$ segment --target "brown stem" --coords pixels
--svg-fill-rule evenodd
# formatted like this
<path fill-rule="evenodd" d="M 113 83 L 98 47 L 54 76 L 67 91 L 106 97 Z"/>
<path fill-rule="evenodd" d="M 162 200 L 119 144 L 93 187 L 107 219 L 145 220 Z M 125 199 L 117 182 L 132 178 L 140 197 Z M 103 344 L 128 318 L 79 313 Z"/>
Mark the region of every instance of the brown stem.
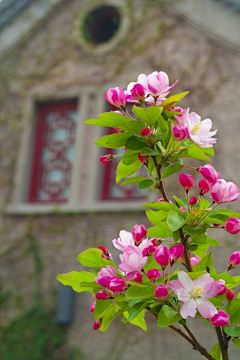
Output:
<path fill-rule="evenodd" d="M 224 360 L 229 360 L 228 351 L 228 341 L 224 341 L 222 330 L 222 328 L 220 327 L 215 327 L 216 332 L 218 339 L 221 351 L 223 359 Z"/>
<path fill-rule="evenodd" d="M 157 174 L 159 180 L 157 188 L 160 190 L 163 197 L 166 202 L 169 202 L 169 199 L 168 198 L 165 190 L 164 187 L 161 176 L 161 164 L 158 164 L 156 158 L 156 156 L 152 156 L 153 161 L 156 168 Z"/>
<path fill-rule="evenodd" d="M 189 236 L 187 235 L 184 236 L 182 228 L 180 228 L 179 231 L 181 242 L 184 247 L 184 253 L 185 265 L 187 269 L 189 272 L 193 272 L 192 266 L 191 265 L 189 256 L 188 251 L 187 240 Z"/>

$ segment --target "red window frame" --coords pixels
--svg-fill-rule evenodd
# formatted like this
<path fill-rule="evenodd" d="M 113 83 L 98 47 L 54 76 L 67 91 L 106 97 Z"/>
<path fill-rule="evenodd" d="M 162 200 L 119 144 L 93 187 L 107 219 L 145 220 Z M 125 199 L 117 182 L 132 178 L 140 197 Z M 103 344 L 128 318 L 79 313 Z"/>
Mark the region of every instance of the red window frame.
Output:
<path fill-rule="evenodd" d="M 69 111 L 77 111 L 77 100 L 71 100 L 69 101 L 65 101 L 57 102 L 49 104 L 42 104 L 38 106 L 37 117 L 37 122 L 35 134 L 35 141 L 33 153 L 33 158 L 31 170 L 30 185 L 29 198 L 29 202 L 46 203 L 64 203 L 68 201 L 68 198 L 64 197 L 62 198 L 42 199 L 38 197 L 38 193 L 40 180 L 41 170 L 41 161 L 43 148 L 44 136 L 44 129 L 45 125 L 46 117 L 49 112 L 58 111 L 62 112 Z"/>

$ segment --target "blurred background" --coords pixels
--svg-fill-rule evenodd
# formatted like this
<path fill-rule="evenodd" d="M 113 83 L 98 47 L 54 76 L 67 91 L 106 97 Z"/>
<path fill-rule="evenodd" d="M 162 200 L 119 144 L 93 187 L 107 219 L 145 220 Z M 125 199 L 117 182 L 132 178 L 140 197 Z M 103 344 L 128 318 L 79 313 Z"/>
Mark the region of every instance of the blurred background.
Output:
<path fill-rule="evenodd" d="M 120 86 L 124 88 L 141 73 L 149 74 L 153 71 L 166 71 L 171 83 L 180 80 L 174 92 L 190 91 L 189 95 L 178 104 L 184 108 L 189 106 L 203 118 L 212 118 L 214 129 L 218 129 L 216 151 L 212 164 L 225 180 L 240 184 L 240 129 L 240 0 L 179 0 L 175 1 L 135 0 L 0 0 L 0 257 L 0 360 L 72 360 L 77 359 L 92 360 L 135 360 L 139 358 L 169 360 L 179 359 L 200 360 L 201 356 L 169 330 L 157 328 L 154 317 L 147 316 L 148 333 L 129 324 L 124 326 L 117 318 L 106 333 L 92 330 L 93 317 L 89 310 L 92 299 L 88 293 L 77 294 L 69 287 L 61 287 L 55 278 L 58 274 L 83 269 L 75 257 L 86 248 L 103 245 L 107 247 L 117 262 L 118 254 L 113 249 L 111 240 L 117 237 L 121 228 L 130 232 L 135 224 L 149 224 L 140 205 L 149 200 L 149 194 L 134 187 L 127 188 L 114 185 L 113 175 L 117 165 L 114 161 L 103 165 L 98 158 L 109 151 L 92 145 L 104 130 L 82 124 L 84 120 L 97 117 L 99 113 L 111 110 L 103 97 L 109 87 Z M 218 272 L 224 271 L 230 254 L 240 248 L 239 236 L 219 230 L 210 235 L 221 241 L 222 249 L 215 255 Z M 192 325 L 195 329 L 197 339 L 209 350 L 216 344 L 215 333 L 195 321 Z M 175 190 L 176 177 L 166 179 L 170 198 Z M 240 357 L 236 346 L 230 352 L 233 359 Z M 240 212 L 239 203 L 232 203 L 230 208 Z M 217 249 L 210 249 L 215 254 Z"/>

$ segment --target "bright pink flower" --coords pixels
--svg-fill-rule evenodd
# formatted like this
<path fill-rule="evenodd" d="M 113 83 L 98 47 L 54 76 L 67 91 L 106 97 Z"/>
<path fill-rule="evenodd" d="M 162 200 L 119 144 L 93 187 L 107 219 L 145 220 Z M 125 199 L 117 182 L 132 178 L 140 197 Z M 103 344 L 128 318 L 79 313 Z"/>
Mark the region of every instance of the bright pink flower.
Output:
<path fill-rule="evenodd" d="M 118 108 L 124 109 L 126 105 L 127 99 L 125 94 L 122 88 L 118 87 L 114 87 L 116 88 L 111 88 L 108 90 L 107 91 L 105 95 L 105 99 L 112 105 Z"/>
<path fill-rule="evenodd" d="M 147 136 L 152 133 L 150 129 L 149 128 L 146 128 L 142 129 L 140 134 L 143 136 Z"/>
<path fill-rule="evenodd" d="M 168 291 L 168 289 L 163 285 L 158 285 L 155 292 L 155 297 L 156 295 L 157 299 L 162 300 L 167 298 L 169 294 Z"/>
<path fill-rule="evenodd" d="M 123 115 L 124 116 L 122 112 L 118 110 L 111 110 L 110 112 L 116 113 L 120 115 Z M 114 129 L 115 129 L 115 128 L 114 127 Z"/>
<path fill-rule="evenodd" d="M 136 224 L 133 228 L 132 231 L 132 236 L 134 240 L 136 245 L 140 244 L 145 237 L 147 233 L 147 230 L 144 225 L 141 224 L 141 225 Z"/>
<path fill-rule="evenodd" d="M 94 280 L 96 282 L 102 286 L 105 287 L 109 286 L 108 285 L 108 283 L 111 278 L 116 276 L 116 271 L 112 266 L 108 265 L 107 264 L 106 268 L 101 268 L 97 276 Z"/>
<path fill-rule="evenodd" d="M 172 267 L 174 263 L 183 256 L 184 252 L 184 246 L 181 244 L 176 244 L 178 245 L 173 245 L 169 250 L 170 260 L 170 264 Z"/>
<path fill-rule="evenodd" d="M 226 313 L 222 311 L 218 311 L 218 313 L 213 316 L 210 320 L 211 324 L 214 326 L 224 326 L 228 324 L 229 322 L 229 320 L 230 316 Z"/>
<path fill-rule="evenodd" d="M 228 270 L 229 270 L 233 268 L 240 264 L 240 251 L 237 251 L 233 252 L 229 259 Z"/>
<path fill-rule="evenodd" d="M 193 257 L 190 259 L 190 263 L 192 267 L 193 266 L 200 262 L 201 260 L 201 258 L 197 256 Z"/>
<path fill-rule="evenodd" d="M 98 330 L 99 329 L 101 325 L 102 319 L 98 319 L 100 320 L 95 321 L 93 325 L 93 329 L 96 330 Z"/>
<path fill-rule="evenodd" d="M 191 206 L 194 206 L 197 202 L 198 201 L 196 197 L 194 196 L 190 198 L 189 203 Z"/>
<path fill-rule="evenodd" d="M 146 264 L 148 260 L 148 258 L 143 256 L 142 254 L 142 250 L 138 247 L 133 246 L 129 246 L 125 248 L 124 248 L 123 252 L 124 253 L 119 255 L 121 262 L 120 266 L 119 264 L 119 269 L 124 272 L 141 271 L 141 270 Z"/>
<path fill-rule="evenodd" d="M 219 292 L 222 285 L 213 280 L 208 273 L 205 274 L 193 280 L 183 271 L 179 271 L 178 276 L 178 280 L 173 280 L 169 282 L 168 287 L 172 289 L 177 296 L 179 300 L 183 302 L 183 306 L 181 307 L 180 312 L 181 316 L 185 319 L 189 316 L 194 318 L 198 309 L 198 312 L 205 318 L 209 319 L 213 317 L 218 312 L 215 306 L 207 299 L 216 296 Z"/>
<path fill-rule="evenodd" d="M 90 311 L 93 313 L 96 305 L 96 301 L 92 302 L 92 304 L 90 306 Z"/>
<path fill-rule="evenodd" d="M 219 293 L 216 295 L 218 296 L 222 295 L 228 291 L 227 287 L 225 285 L 225 281 L 221 279 L 215 281 L 218 282 L 221 286 Z"/>
<path fill-rule="evenodd" d="M 210 119 L 206 119 L 202 121 L 201 122 L 201 118 L 197 113 L 193 112 L 189 114 L 189 108 L 183 110 L 181 115 L 175 116 L 175 117 L 179 122 L 181 124 L 188 129 L 190 139 L 198 145 L 203 148 L 206 148 L 211 147 L 216 143 L 216 139 L 215 139 L 211 137 L 215 135 L 217 131 L 218 130 L 212 131 L 210 131 L 212 127 L 212 122 Z"/>
<path fill-rule="evenodd" d="M 182 141 L 189 136 L 189 133 L 187 128 L 182 125 L 178 124 L 180 125 L 175 125 L 172 130 L 173 135 L 174 139 L 178 141 Z"/>
<path fill-rule="evenodd" d="M 119 234 L 119 238 L 117 239 L 113 239 L 112 241 L 115 248 L 122 251 L 129 246 L 135 246 L 135 243 L 131 233 L 127 231 L 123 230 L 121 230 Z"/>
<path fill-rule="evenodd" d="M 180 207 L 180 211 L 182 212 L 186 212 L 186 209 L 184 207 Z"/>
<path fill-rule="evenodd" d="M 126 274 L 126 279 L 129 280 L 133 280 L 138 283 L 141 283 L 143 279 L 143 277 L 141 273 L 137 271 L 133 271 Z"/>
<path fill-rule="evenodd" d="M 228 290 L 227 289 L 226 296 L 227 300 L 230 301 L 234 299 L 234 293 L 232 291 Z"/>
<path fill-rule="evenodd" d="M 194 177 L 188 174 L 181 174 L 179 175 L 179 179 L 180 185 L 186 190 L 184 191 L 188 191 L 191 190 L 194 186 Z"/>
<path fill-rule="evenodd" d="M 103 289 L 99 291 L 95 294 L 96 298 L 96 299 L 101 300 L 105 300 L 114 298 L 104 289 Z"/>
<path fill-rule="evenodd" d="M 154 238 L 150 240 L 152 241 L 150 242 L 154 245 L 153 246 L 157 247 L 162 243 L 162 239 L 160 238 Z"/>
<path fill-rule="evenodd" d="M 240 219 L 236 218 L 230 218 L 225 222 L 224 227 L 226 231 L 232 234 L 238 234 L 236 233 L 240 232 Z"/>
<path fill-rule="evenodd" d="M 132 88 L 130 91 L 134 100 L 140 101 L 144 101 L 145 99 L 145 91 L 144 87 L 140 84 L 136 83 Z"/>
<path fill-rule="evenodd" d="M 140 83 L 146 91 L 146 93 L 152 95 L 155 99 L 156 97 L 160 99 L 161 99 L 165 98 L 168 93 L 175 87 L 178 81 L 177 81 L 171 86 L 169 86 L 169 80 L 168 75 L 164 72 L 159 72 L 155 71 L 148 75 L 143 74 L 139 74 L 137 83 Z"/>
<path fill-rule="evenodd" d="M 225 180 L 221 179 L 220 179 L 213 184 L 211 190 L 211 195 L 214 201 L 218 203 L 222 203 L 235 201 L 239 199 L 240 195 L 237 185 L 231 182 L 226 182 Z"/>
<path fill-rule="evenodd" d="M 140 155 L 140 152 L 138 155 L 138 159 L 143 163 L 144 163 L 148 160 L 149 156 L 144 156 Z"/>
<path fill-rule="evenodd" d="M 160 202 L 165 202 L 164 198 L 157 198 L 157 200 L 155 201 Z M 173 204 L 174 203 L 170 200 L 169 199 L 169 203 Z"/>
<path fill-rule="evenodd" d="M 207 164 L 197 169 L 200 174 L 207 180 L 211 183 L 213 184 L 214 183 L 218 180 L 219 180 L 220 172 L 217 172 L 211 164 Z"/>
<path fill-rule="evenodd" d="M 207 193 L 209 192 L 210 188 L 210 186 L 207 180 L 203 179 L 199 181 L 198 185 L 199 191 L 199 195 L 202 196 Z"/>
<path fill-rule="evenodd" d="M 103 246 L 99 246 L 98 248 L 103 251 L 102 257 L 108 259 L 108 260 L 112 260 L 112 256 L 110 252 Z"/>
<path fill-rule="evenodd" d="M 156 279 L 160 278 L 161 275 L 158 269 L 151 269 L 147 271 L 147 274 L 146 274 L 149 279 L 149 280 L 154 282 Z"/>
<path fill-rule="evenodd" d="M 160 245 L 157 249 L 155 253 L 155 259 L 160 266 L 164 269 L 165 269 L 165 267 L 169 265 L 170 261 L 170 256 L 168 248 L 164 247 L 165 246 Z"/>
<path fill-rule="evenodd" d="M 112 278 L 111 278 L 108 284 L 108 288 L 115 294 L 117 294 L 124 291 L 128 286 L 124 279 L 123 279 L 120 277 L 114 277 Z"/>
<path fill-rule="evenodd" d="M 149 243 L 148 246 L 145 247 L 142 251 L 143 256 L 149 256 L 155 253 L 156 249 L 156 247 L 151 243 Z"/>
<path fill-rule="evenodd" d="M 106 154 L 108 155 L 101 156 L 99 159 L 99 161 L 103 164 L 107 163 L 107 162 L 112 160 L 113 158 L 114 157 L 110 154 Z"/>

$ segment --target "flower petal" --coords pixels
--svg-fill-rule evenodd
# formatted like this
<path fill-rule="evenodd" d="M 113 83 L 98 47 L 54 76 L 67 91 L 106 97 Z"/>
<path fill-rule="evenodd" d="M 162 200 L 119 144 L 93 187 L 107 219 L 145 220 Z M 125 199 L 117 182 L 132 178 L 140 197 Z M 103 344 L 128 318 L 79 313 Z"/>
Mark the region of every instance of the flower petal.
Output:
<path fill-rule="evenodd" d="M 181 316 L 185 319 L 189 316 L 194 318 L 196 314 L 197 310 L 197 304 L 195 300 L 191 299 L 188 302 L 184 303 L 180 311 Z"/>
<path fill-rule="evenodd" d="M 196 299 L 197 307 L 197 308 L 199 312 L 203 317 L 208 319 L 213 317 L 214 315 L 218 313 L 217 309 L 216 308 L 209 300 L 202 298 L 200 299 Z"/>

